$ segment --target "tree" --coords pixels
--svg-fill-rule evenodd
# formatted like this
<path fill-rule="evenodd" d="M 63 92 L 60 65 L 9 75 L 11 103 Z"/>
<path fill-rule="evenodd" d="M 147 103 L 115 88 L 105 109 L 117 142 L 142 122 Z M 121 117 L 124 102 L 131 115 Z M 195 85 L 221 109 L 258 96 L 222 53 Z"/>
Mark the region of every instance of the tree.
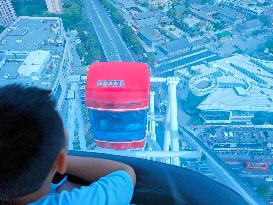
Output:
<path fill-rule="evenodd" d="M 59 16 L 62 18 L 64 26 L 67 29 L 74 29 L 76 27 L 77 23 L 81 21 L 82 19 L 81 8 L 81 4 L 78 4 L 78 1 L 74 0 L 75 1 L 67 2 L 64 4 L 65 10 L 65 12 Z"/>
<path fill-rule="evenodd" d="M 125 21 L 123 15 L 122 17 L 122 13 L 121 15 L 118 11 L 113 11 L 111 15 L 114 23 L 119 24 L 123 24 L 124 22 Z"/>
<path fill-rule="evenodd" d="M 202 0 L 201 3 L 204 4 L 208 4 L 206 3 L 210 4 L 214 4 L 215 3 L 214 0 Z"/>
<path fill-rule="evenodd" d="M 142 5 L 140 6 L 148 8 L 149 6 L 149 5 L 148 1 L 146 1 L 140 4 Z"/>
<path fill-rule="evenodd" d="M 122 28 L 121 33 L 122 37 L 127 44 L 130 45 L 134 53 L 142 57 L 144 52 L 144 49 L 137 37 L 133 30 L 128 26 L 126 25 Z"/>
<path fill-rule="evenodd" d="M 5 28 L 1 26 L 0 27 L 0 33 L 2 33 L 3 32 Z"/>
<path fill-rule="evenodd" d="M 97 60 L 99 60 L 101 59 L 103 54 L 102 53 L 100 45 L 96 35 L 93 35 L 86 31 L 82 31 L 84 30 L 80 31 L 78 35 L 82 42 L 81 43 L 77 45 L 77 50 L 78 54 L 82 57 L 83 56 L 85 61 L 85 65 L 88 65 Z"/>
<path fill-rule="evenodd" d="M 188 8 L 189 8 L 191 3 L 190 4 L 190 0 L 185 0 L 185 7 Z"/>
<path fill-rule="evenodd" d="M 262 184 L 260 184 L 257 188 L 256 192 L 260 194 L 262 197 L 267 198 L 271 196 L 272 194 L 272 192 L 269 185 L 264 183 Z"/>
<path fill-rule="evenodd" d="M 81 58 L 82 57 L 83 57 L 85 52 L 85 48 L 84 48 L 83 44 L 79 44 L 78 46 L 77 44 L 77 52 Z"/>
<path fill-rule="evenodd" d="M 115 7 L 107 0 L 100 0 L 102 4 L 103 4 L 106 9 L 107 10 L 108 10 L 112 18 L 114 23 L 119 24 L 123 24 L 124 22 L 125 21 L 123 16 L 116 7 Z"/>
<path fill-rule="evenodd" d="M 215 31 L 216 30 L 222 30 L 226 27 L 225 26 L 223 23 L 219 22 L 215 23 L 213 26 Z"/>
<path fill-rule="evenodd" d="M 171 18 L 174 17 L 176 17 L 176 12 L 174 7 L 173 7 L 167 11 L 167 16 Z"/>
<path fill-rule="evenodd" d="M 163 10 L 164 8 L 164 6 L 162 4 L 158 3 L 157 6 L 159 10 Z"/>

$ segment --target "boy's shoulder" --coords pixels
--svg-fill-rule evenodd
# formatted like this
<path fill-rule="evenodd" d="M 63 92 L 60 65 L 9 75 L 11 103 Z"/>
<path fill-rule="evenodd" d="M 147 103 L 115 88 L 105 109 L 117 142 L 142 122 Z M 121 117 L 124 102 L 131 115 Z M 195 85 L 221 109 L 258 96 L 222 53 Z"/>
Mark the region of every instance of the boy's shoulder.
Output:
<path fill-rule="evenodd" d="M 88 186 L 82 186 L 79 188 L 75 188 L 71 191 L 63 191 L 60 193 L 49 194 L 40 200 L 28 205 L 45 205 L 49 204 L 55 205 L 83 204 L 82 205 L 86 204 L 91 205 L 93 204 L 98 205 L 102 204 L 103 205 L 114 205 L 118 204 L 123 205 L 127 205 L 130 203 L 133 193 L 133 183 L 131 178 L 127 172 L 123 171 L 116 171 L 105 176 L 101 178 L 97 181 Z"/>

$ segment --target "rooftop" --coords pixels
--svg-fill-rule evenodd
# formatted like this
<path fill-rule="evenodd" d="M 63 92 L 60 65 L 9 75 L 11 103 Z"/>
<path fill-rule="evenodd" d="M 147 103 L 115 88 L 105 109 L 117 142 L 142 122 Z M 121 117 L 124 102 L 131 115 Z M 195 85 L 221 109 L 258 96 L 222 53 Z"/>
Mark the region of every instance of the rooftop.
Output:
<path fill-rule="evenodd" d="M 154 26 L 159 24 L 159 23 L 156 17 L 153 17 L 144 19 L 136 20 L 135 21 L 135 25 L 137 28 L 141 28 L 146 26 L 150 27 L 148 26 Z"/>
<path fill-rule="evenodd" d="M 153 29 L 149 27 L 144 27 L 140 29 L 139 30 L 139 34 L 143 35 L 146 38 L 150 41 L 152 42 L 154 41 L 158 41 L 162 39 L 163 38 L 161 34 L 157 32 Z"/>
<path fill-rule="evenodd" d="M 246 21 L 246 28 L 249 29 L 256 29 L 254 28 L 262 27 L 262 24 L 259 19 L 251 19 L 253 20 Z"/>
<path fill-rule="evenodd" d="M 265 13 L 266 15 L 273 16 L 273 7 L 269 8 L 265 11 Z"/>
<path fill-rule="evenodd" d="M 33 77 L 37 75 L 41 75 L 41 72 L 43 68 L 43 65 L 45 65 L 49 59 L 50 57 L 50 52 L 48 51 L 39 50 L 37 51 L 31 51 L 20 67 L 19 66 L 18 72 L 20 76 L 24 76 Z"/>
<path fill-rule="evenodd" d="M 223 38 L 230 37 L 232 36 L 232 33 L 228 31 L 224 31 L 222 32 L 217 34 L 218 39 L 219 38 Z"/>
<path fill-rule="evenodd" d="M 212 13 L 217 12 L 221 10 L 221 8 L 219 4 L 214 4 L 212 5 L 208 5 L 202 8 L 201 10 L 202 10 L 207 13 Z"/>
<path fill-rule="evenodd" d="M 240 15 L 240 13 L 235 10 L 228 7 L 224 7 L 220 12 L 220 14 L 229 19 L 233 20 L 237 19 Z"/>
<path fill-rule="evenodd" d="M 148 12 L 140 12 L 136 14 L 133 18 L 137 20 L 139 20 L 153 17 L 154 15 L 154 13 L 150 11 L 146 11 Z"/>
<path fill-rule="evenodd" d="M 273 105 L 272 101 L 273 97 L 273 62 L 255 59 L 245 55 L 238 54 L 231 57 L 209 62 L 206 64 L 196 66 L 191 69 L 199 72 L 192 72 L 192 75 L 182 72 L 178 73 L 181 75 L 185 75 L 186 78 L 195 79 L 202 79 L 206 77 L 210 79 L 216 79 L 217 83 L 217 87 L 208 91 L 208 96 L 197 108 L 201 110 L 232 110 L 255 111 L 273 112 Z M 215 70 L 217 70 L 221 73 L 216 75 Z M 197 83 L 192 82 L 192 86 Z"/>
<path fill-rule="evenodd" d="M 19 17 L 11 26 L 7 28 L 0 34 L 0 85 L 4 85 L 10 83 L 20 83 L 39 86 L 45 88 L 52 88 L 56 78 L 61 62 L 64 50 L 65 38 L 62 25 L 60 18 L 54 17 Z"/>
<path fill-rule="evenodd" d="M 216 23 L 217 21 L 205 12 L 193 9 L 190 9 L 191 12 L 195 15 L 202 19 L 204 19 L 211 22 Z"/>
<path fill-rule="evenodd" d="M 165 50 L 167 53 L 176 52 L 182 49 L 189 48 L 190 46 L 189 42 L 188 42 L 187 38 L 182 38 L 177 40 L 176 40 L 168 42 L 168 43 L 162 45 L 161 48 Z"/>
<path fill-rule="evenodd" d="M 182 68 L 189 67 L 196 65 L 202 64 L 206 61 L 207 62 L 213 61 L 217 59 L 219 59 L 219 57 L 215 54 L 206 49 L 198 49 L 196 50 L 184 53 L 183 55 L 180 55 L 165 59 L 166 60 L 161 60 L 157 66 L 156 64 L 156 70 L 161 73 L 166 73 L 174 71 Z"/>
<path fill-rule="evenodd" d="M 238 92 L 237 94 L 235 89 L 229 88 L 219 88 L 217 89 L 206 98 L 197 108 L 201 110 L 234 110 L 253 111 L 257 112 L 258 111 L 268 111 L 273 112 L 273 107 L 272 102 L 270 98 L 272 99 L 272 94 L 269 97 L 260 93 L 261 89 L 257 87 L 254 87 L 246 93 L 245 89 L 243 94 L 241 90 L 239 94 Z M 273 90 L 266 90 L 268 91 L 272 93 L 272 91 Z M 237 93 L 239 90 L 240 89 L 237 89 Z"/>
<path fill-rule="evenodd" d="M 9 27 L 0 35 L 0 52 L 11 50 L 9 51 L 23 51 L 44 50 L 48 50 L 58 52 L 62 45 L 64 40 L 62 34 L 62 24 L 59 18 L 51 18 L 31 17 L 33 18 L 27 17 L 21 17 Z"/>
<path fill-rule="evenodd" d="M 122 5 L 127 9 L 129 9 L 133 7 L 136 7 L 136 5 L 134 1 L 132 0 L 115 0 L 116 2 Z"/>

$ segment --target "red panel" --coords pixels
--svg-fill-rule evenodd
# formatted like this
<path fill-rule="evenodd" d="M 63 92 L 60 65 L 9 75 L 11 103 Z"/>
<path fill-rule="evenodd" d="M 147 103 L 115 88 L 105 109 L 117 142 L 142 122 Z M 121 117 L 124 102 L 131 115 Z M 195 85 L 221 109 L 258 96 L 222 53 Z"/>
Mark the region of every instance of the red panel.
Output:
<path fill-rule="evenodd" d="M 99 147 L 107 149 L 120 150 L 126 150 L 139 149 L 144 147 L 145 143 L 145 139 L 141 141 L 125 142 L 112 142 L 102 141 L 96 140 L 96 145 Z"/>
<path fill-rule="evenodd" d="M 91 65 L 88 73 L 86 87 L 86 106 L 97 109 L 110 109 L 114 110 L 123 109 L 127 110 L 142 109 L 148 107 L 149 100 L 150 84 L 150 77 L 149 72 L 148 65 L 143 63 L 115 62 L 102 62 L 98 63 L 95 63 Z M 114 82 L 122 82 L 117 86 L 113 86 Z M 102 86 L 101 82 L 107 82 Z"/>

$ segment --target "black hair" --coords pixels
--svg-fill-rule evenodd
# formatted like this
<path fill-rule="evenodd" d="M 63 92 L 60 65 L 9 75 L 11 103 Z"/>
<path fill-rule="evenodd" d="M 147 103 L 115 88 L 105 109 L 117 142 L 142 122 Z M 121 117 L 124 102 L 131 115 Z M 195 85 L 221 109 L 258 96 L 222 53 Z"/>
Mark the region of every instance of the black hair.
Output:
<path fill-rule="evenodd" d="M 49 174 L 58 155 L 65 145 L 65 139 L 63 125 L 61 118 L 56 108 L 56 104 L 51 91 L 42 89 L 35 87 L 28 87 L 16 84 L 12 84 L 0 88 L 0 199 L 2 202 L 17 199 L 35 192 L 39 189 Z"/>

